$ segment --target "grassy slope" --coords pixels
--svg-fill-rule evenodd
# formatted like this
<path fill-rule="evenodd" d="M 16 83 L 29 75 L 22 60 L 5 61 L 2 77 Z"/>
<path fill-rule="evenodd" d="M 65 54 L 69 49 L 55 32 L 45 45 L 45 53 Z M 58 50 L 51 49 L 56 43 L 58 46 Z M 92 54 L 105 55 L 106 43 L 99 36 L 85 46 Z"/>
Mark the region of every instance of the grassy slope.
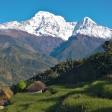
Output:
<path fill-rule="evenodd" d="M 75 86 L 67 86 L 57 85 L 51 86 L 49 87 L 54 89 L 51 91 L 55 94 L 52 94 L 49 92 L 42 94 L 38 94 L 20 93 L 16 94 L 11 100 L 11 105 L 10 105 L 3 110 L 1 111 L 4 112 L 111 112 L 112 108 L 112 82 L 106 81 L 95 81 L 91 83 L 86 83 Z"/>

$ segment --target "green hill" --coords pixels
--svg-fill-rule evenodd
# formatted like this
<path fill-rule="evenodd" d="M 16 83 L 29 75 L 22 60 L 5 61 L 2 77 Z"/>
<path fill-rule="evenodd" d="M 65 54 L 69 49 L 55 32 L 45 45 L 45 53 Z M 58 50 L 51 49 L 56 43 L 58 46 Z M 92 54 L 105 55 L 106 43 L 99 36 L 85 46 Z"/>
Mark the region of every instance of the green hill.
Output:
<path fill-rule="evenodd" d="M 45 71 L 45 72 L 38 75 L 38 76 L 33 77 L 28 81 L 33 80 L 41 80 L 46 82 L 50 84 L 57 83 L 55 84 L 60 83 L 66 84 L 64 83 L 72 84 L 76 84 L 74 83 L 89 81 L 101 79 L 110 77 L 111 79 L 112 73 L 112 54 L 110 53 L 99 53 L 97 54 L 96 54 L 92 56 L 87 59 L 86 59 L 79 61 L 75 61 L 69 60 L 65 62 L 63 62 L 59 64 L 54 67 L 53 67 L 49 70 Z M 46 77 L 46 79 L 45 79 L 42 77 Z"/>

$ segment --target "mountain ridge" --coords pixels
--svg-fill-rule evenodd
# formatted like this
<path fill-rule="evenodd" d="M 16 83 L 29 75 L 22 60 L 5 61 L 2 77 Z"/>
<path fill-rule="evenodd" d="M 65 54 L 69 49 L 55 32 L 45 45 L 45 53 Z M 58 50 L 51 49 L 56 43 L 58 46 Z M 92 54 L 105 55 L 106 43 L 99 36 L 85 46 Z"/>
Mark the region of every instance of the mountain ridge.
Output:
<path fill-rule="evenodd" d="M 31 34 L 33 34 L 37 36 L 49 36 L 63 39 L 64 40 L 68 40 L 71 36 L 79 34 L 86 35 L 94 37 L 103 38 L 108 38 L 112 37 L 112 29 L 99 25 L 90 18 L 88 17 L 83 17 L 85 18 L 78 22 L 68 22 L 61 16 L 52 14 L 52 13 L 45 11 L 39 11 L 39 12 L 35 14 L 35 16 L 28 20 L 20 22 L 14 21 L 1 24 L 0 25 L 0 29 L 13 29 L 25 31 Z M 105 32 L 107 33 L 104 33 Z"/>
<path fill-rule="evenodd" d="M 35 35 L 38 36 L 47 36 L 58 37 L 64 40 L 65 40 L 69 39 L 67 38 L 71 36 L 74 28 L 74 25 L 77 23 L 73 22 L 66 22 L 66 21 L 63 17 L 55 15 L 51 13 L 43 11 L 39 11 L 39 12 L 35 14 L 35 16 L 28 20 L 20 22 L 15 21 L 4 23 L 0 25 L 0 29 L 17 29 L 22 30 Z"/>
<path fill-rule="evenodd" d="M 0 82 L 3 82 L 10 85 L 17 82 L 22 79 L 27 79 L 32 76 L 39 73 L 39 72 L 43 72 L 43 71 L 48 69 L 48 68 L 53 66 L 58 63 L 58 61 L 52 57 L 46 55 L 42 55 L 39 51 L 35 51 L 34 49 L 30 48 L 30 46 L 26 44 L 28 43 L 23 43 L 23 42 L 16 39 L 10 36 L 4 35 L 0 35 Z"/>
<path fill-rule="evenodd" d="M 81 34 L 82 35 L 86 35 L 92 37 L 99 38 L 108 39 L 112 38 L 112 29 L 111 29 L 107 27 L 102 26 L 98 24 L 88 17 L 86 17 L 81 21 L 80 21 L 77 23 L 73 32 L 73 35 Z"/>
<path fill-rule="evenodd" d="M 20 22 L 20 23 L 15 21 L 7 23 L 1 24 L 0 27 L 0 35 L 2 31 L 3 31 L 5 35 L 11 35 L 11 36 L 28 45 L 29 45 L 28 48 L 33 50 L 46 55 L 49 56 L 49 55 L 54 57 L 60 60 L 65 60 L 69 58 L 77 59 L 84 58 L 89 55 L 93 52 L 102 44 L 107 40 L 112 39 L 112 29 L 105 27 L 102 26 L 98 24 L 90 18 L 88 17 L 84 17 L 81 21 L 75 22 L 68 22 L 62 17 L 57 15 L 51 14 L 53 13 L 43 11 L 39 11 L 39 12 L 35 14 L 35 16 L 28 20 Z"/>
<path fill-rule="evenodd" d="M 93 54 L 93 51 L 95 54 L 95 50 L 102 45 L 105 41 L 106 40 L 102 38 L 98 38 L 92 37 L 92 38 L 86 35 L 77 35 L 79 34 L 75 35 L 71 37 L 70 37 L 68 41 L 64 42 L 58 47 L 53 50 L 50 55 L 53 57 L 54 57 L 61 61 L 65 61 L 67 59 L 79 60 L 81 59 L 86 58 L 92 54 Z"/>

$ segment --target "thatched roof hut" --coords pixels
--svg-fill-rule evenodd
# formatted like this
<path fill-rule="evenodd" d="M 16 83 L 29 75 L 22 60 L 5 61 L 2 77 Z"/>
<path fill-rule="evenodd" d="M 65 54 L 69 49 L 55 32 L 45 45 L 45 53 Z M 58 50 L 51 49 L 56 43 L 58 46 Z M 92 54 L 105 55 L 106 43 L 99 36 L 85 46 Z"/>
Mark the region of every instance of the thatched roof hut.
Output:
<path fill-rule="evenodd" d="M 28 85 L 27 91 L 30 92 L 37 92 L 42 91 L 40 92 L 45 92 L 47 89 L 46 85 L 42 82 L 40 81 L 35 81 L 34 83 L 29 86 Z"/>

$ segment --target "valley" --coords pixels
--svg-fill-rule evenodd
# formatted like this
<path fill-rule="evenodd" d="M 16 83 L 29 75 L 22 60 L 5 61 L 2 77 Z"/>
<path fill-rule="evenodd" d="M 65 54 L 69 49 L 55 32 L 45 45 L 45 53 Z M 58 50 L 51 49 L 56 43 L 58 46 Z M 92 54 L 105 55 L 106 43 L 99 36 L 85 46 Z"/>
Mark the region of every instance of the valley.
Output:
<path fill-rule="evenodd" d="M 88 17 L 81 18 L 83 20 L 68 22 L 61 16 L 45 11 L 40 11 L 28 20 L 20 21 L 13 21 L 0 24 L 0 112 L 111 112 L 112 110 L 112 29 L 101 25 L 96 23 L 95 21 Z"/>

